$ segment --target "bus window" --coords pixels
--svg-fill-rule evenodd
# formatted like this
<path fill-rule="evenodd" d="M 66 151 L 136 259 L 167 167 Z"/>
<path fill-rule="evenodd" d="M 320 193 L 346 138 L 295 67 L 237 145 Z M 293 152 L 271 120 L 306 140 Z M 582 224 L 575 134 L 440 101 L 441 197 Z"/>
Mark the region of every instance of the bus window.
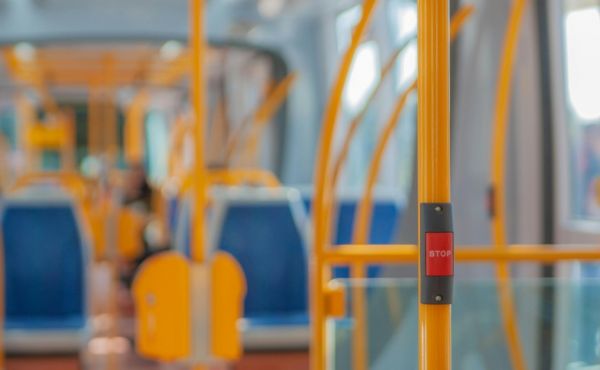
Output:
<path fill-rule="evenodd" d="M 348 157 L 342 173 L 339 191 L 352 194 L 364 185 L 369 165 L 383 127 L 399 94 L 411 84 L 416 77 L 417 67 L 416 33 L 417 29 L 417 10 L 415 1 L 397 0 L 388 0 L 382 5 L 386 11 L 382 21 L 372 23 L 354 57 L 343 96 L 343 108 L 340 125 L 336 135 L 336 144 L 341 145 L 353 119 L 360 114 L 376 87 L 378 92 L 364 116 L 364 123 L 359 126 L 348 153 Z M 407 195 L 412 181 L 412 163 L 415 139 L 415 117 L 416 98 L 412 95 L 398 123 L 397 128 L 385 154 L 376 186 L 384 192 L 393 189 L 395 194 Z M 335 23 L 336 55 L 338 59 L 349 45 L 351 32 L 360 18 L 362 9 L 360 5 L 356 5 L 337 13 Z M 382 67 L 386 64 L 399 48 L 412 39 L 416 40 L 404 47 L 396 60 L 389 78 L 381 82 Z"/>
<path fill-rule="evenodd" d="M 565 70 L 567 91 L 566 97 L 568 128 L 571 145 L 571 203 L 571 215 L 576 220 L 591 220 L 600 221 L 600 107 L 598 98 L 600 94 L 600 9 L 595 3 L 576 0 L 569 0 L 564 2 L 564 9 L 563 26 Z"/>
<path fill-rule="evenodd" d="M 379 79 L 378 72 L 380 68 L 377 43 L 372 40 L 361 45 L 357 51 L 355 59 L 352 64 L 346 88 L 344 92 L 344 105 L 349 113 L 356 114 L 363 105 L 368 97 L 371 93 Z"/>
<path fill-rule="evenodd" d="M 390 12 L 392 31 L 395 37 L 396 44 L 400 44 L 415 36 L 417 32 L 417 10 L 415 2 L 390 2 L 392 8 Z M 396 74 L 396 89 L 400 90 L 405 88 L 413 82 L 417 74 L 417 43 L 415 39 L 406 49 L 404 53 L 398 58 Z"/>
<path fill-rule="evenodd" d="M 379 49 L 377 43 L 371 39 L 359 46 L 352 64 L 347 83 L 343 96 L 344 101 L 344 109 L 346 113 L 355 114 L 360 110 L 368 97 L 377 83 L 379 78 L 380 63 L 379 58 Z M 336 40 L 338 56 L 349 46 L 351 32 L 354 27 L 360 18 L 361 12 L 361 5 L 356 5 L 338 14 L 336 21 Z"/>

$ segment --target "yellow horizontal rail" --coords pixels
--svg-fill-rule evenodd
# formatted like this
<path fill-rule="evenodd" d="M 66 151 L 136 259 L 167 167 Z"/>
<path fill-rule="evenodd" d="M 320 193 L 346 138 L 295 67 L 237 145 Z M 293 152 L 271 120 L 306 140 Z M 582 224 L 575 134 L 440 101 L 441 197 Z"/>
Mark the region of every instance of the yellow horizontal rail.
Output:
<path fill-rule="evenodd" d="M 503 250 L 486 246 L 472 246 L 457 248 L 455 252 L 455 258 L 457 262 L 465 263 L 504 262 L 514 262 L 521 263 L 526 262 L 555 263 L 569 261 L 578 261 L 583 262 L 600 261 L 600 246 L 582 245 L 555 245 L 518 244 L 509 246 Z M 416 263 L 418 258 L 418 250 L 416 245 L 341 245 L 324 253 L 324 262 L 331 265 L 348 265 L 356 263 L 369 264 L 393 264 Z"/>
<path fill-rule="evenodd" d="M 208 172 L 208 182 L 212 185 L 218 185 L 216 184 L 234 186 L 246 184 L 263 186 L 268 187 L 280 187 L 282 186 L 280 182 L 274 174 L 266 170 L 248 169 L 229 169 L 225 170 L 212 170 Z"/>
<path fill-rule="evenodd" d="M 261 186 L 269 188 L 275 188 L 283 186 L 276 176 L 271 172 L 267 170 L 257 169 L 219 169 L 217 170 L 208 170 L 206 173 L 208 187 L 209 186 L 221 185 L 226 186 L 240 186 L 244 185 Z M 193 178 L 191 175 L 187 175 L 182 182 L 179 189 L 179 194 L 185 194 L 193 187 Z"/>

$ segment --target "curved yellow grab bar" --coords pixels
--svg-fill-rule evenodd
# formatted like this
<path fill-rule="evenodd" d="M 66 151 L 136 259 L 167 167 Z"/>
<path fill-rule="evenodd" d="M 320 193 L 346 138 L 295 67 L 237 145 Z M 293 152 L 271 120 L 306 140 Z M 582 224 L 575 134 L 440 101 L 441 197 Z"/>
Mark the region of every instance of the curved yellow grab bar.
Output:
<path fill-rule="evenodd" d="M 505 209 L 506 195 L 505 185 L 506 177 L 505 171 L 508 123 L 508 118 L 512 86 L 513 71 L 518 44 L 518 38 L 527 2 L 526 0 L 515 0 L 509 18 L 504 43 L 498 78 L 498 88 L 496 97 L 491 162 L 491 200 L 492 210 L 491 221 L 492 241 L 496 248 L 500 250 L 507 248 L 506 207 Z M 497 266 L 497 272 L 499 299 L 511 362 L 515 370 L 526 370 L 526 363 L 518 331 L 518 325 L 510 277 L 510 265 L 500 262 Z"/>
<path fill-rule="evenodd" d="M 374 188 L 379 174 L 383 156 L 397 124 L 400 115 L 405 105 L 409 95 L 416 90 L 417 85 L 416 81 L 400 95 L 392 114 L 383 129 L 379 137 L 374 154 L 369 167 L 366 186 L 356 211 L 353 238 L 353 244 L 367 244 L 372 215 L 372 208 Z M 475 11 L 475 7 L 470 4 L 459 9 L 452 18 L 450 36 L 452 41 L 456 38 L 460 31 L 467 21 Z"/>
<path fill-rule="evenodd" d="M 230 186 L 236 186 L 245 184 L 260 185 L 266 187 L 275 188 L 283 186 L 274 174 L 267 170 L 247 169 L 226 169 L 222 170 L 213 170 L 208 172 L 209 184 L 214 185 L 218 184 Z"/>
<path fill-rule="evenodd" d="M 368 238 L 370 222 L 372 214 L 373 192 L 380 170 L 380 168 L 387 145 L 396 127 L 397 123 L 409 97 L 417 88 L 417 83 L 415 80 L 399 97 L 392 113 L 383 129 L 377 143 L 376 150 L 371 161 L 368 174 L 366 186 L 356 211 L 355 222 L 353 233 L 353 244 L 364 244 L 368 243 Z"/>
<path fill-rule="evenodd" d="M 312 291 L 311 312 L 312 322 L 311 345 L 311 370 L 324 370 L 326 366 L 325 349 L 325 301 L 326 285 L 329 280 L 329 274 L 323 263 L 323 255 L 329 248 L 331 241 L 331 218 L 328 212 L 332 203 L 330 159 L 335 128 L 340 109 L 343 91 L 346 84 L 352 61 L 374 12 L 378 0 L 364 0 L 362 7 L 362 13 L 361 18 L 354 29 L 350 45 L 343 56 L 342 61 L 326 106 L 321 129 L 319 148 L 316 161 L 315 174 L 315 193 L 313 215 L 314 237 L 313 242 L 312 265 Z M 354 357 L 357 364 L 364 364 L 364 359 Z"/>
<path fill-rule="evenodd" d="M 12 186 L 10 190 L 12 192 L 17 191 L 37 183 L 48 182 L 55 182 L 71 191 L 79 198 L 84 198 L 87 192 L 85 180 L 82 177 L 75 173 L 67 172 L 39 172 L 35 173 L 32 173 L 19 177 Z"/>
<path fill-rule="evenodd" d="M 248 145 L 258 145 L 257 141 L 254 143 L 250 140 L 257 140 L 266 125 L 277 111 L 288 95 L 297 78 L 297 73 L 290 73 L 275 86 L 264 99 L 257 109 L 236 128 L 227 144 L 225 157 L 226 163 L 231 164 L 234 155 L 247 130 L 249 125 L 251 126 L 248 136 Z"/>

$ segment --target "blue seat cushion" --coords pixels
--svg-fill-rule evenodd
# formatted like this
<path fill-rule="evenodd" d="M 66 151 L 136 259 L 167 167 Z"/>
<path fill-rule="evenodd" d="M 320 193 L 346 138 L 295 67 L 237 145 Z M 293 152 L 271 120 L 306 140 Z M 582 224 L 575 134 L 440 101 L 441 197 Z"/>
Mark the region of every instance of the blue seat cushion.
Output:
<path fill-rule="evenodd" d="M 17 204 L 7 206 L 4 211 L 2 225 L 5 260 L 4 272 L 5 276 L 6 316 L 7 328 L 17 329 L 21 324 L 23 329 L 39 329 L 50 328 L 54 329 L 80 327 L 84 327 L 86 310 L 84 252 L 81 235 L 73 208 L 69 206 L 59 205 L 46 205 L 42 206 Z"/>
<path fill-rule="evenodd" d="M 245 317 L 249 318 L 278 316 L 307 311 L 307 262 L 304 241 L 293 216 L 288 200 L 280 202 L 272 202 L 253 204 L 232 204 L 227 209 L 218 242 L 219 249 L 229 253 L 238 260 L 246 276 L 248 290 L 245 302 Z"/>

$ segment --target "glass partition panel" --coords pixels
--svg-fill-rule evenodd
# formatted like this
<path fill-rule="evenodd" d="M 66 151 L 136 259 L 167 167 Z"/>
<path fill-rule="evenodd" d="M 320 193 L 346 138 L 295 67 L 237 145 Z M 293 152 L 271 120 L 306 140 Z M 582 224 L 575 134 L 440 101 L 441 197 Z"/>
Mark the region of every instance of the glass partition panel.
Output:
<path fill-rule="evenodd" d="M 538 369 L 551 362 L 551 369 L 597 369 L 600 362 L 600 280 L 534 279 L 516 279 L 511 282 L 515 299 L 521 345 L 527 362 L 527 369 Z M 418 342 L 417 338 L 418 314 L 417 279 L 370 279 L 366 280 L 336 280 L 332 284 L 341 284 L 346 292 L 347 317 L 329 320 L 327 328 L 327 340 L 328 368 L 332 370 L 344 370 L 356 368 L 352 359 L 355 324 L 352 314 L 353 298 L 358 289 L 365 289 L 365 313 L 367 320 L 367 335 L 363 342 L 367 349 L 369 370 L 413 370 L 418 368 Z M 513 369 L 507 347 L 497 293 L 497 282 L 493 280 L 456 280 L 453 313 L 453 368 L 464 370 L 504 370 Z"/>

